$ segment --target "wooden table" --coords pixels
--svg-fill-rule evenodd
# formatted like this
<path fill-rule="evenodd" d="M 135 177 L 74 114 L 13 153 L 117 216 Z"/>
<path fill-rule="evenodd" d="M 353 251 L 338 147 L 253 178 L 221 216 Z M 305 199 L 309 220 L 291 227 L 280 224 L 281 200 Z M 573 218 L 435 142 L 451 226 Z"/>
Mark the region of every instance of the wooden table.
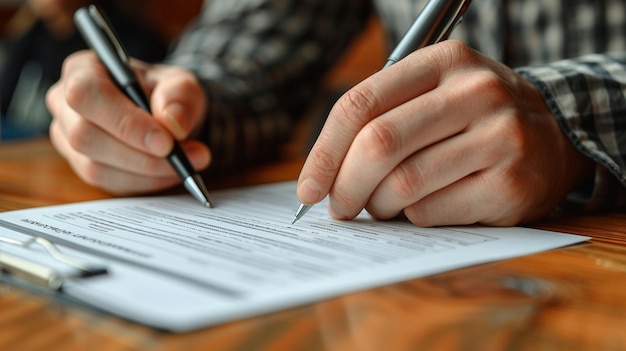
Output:
<path fill-rule="evenodd" d="M 259 317 L 242 320 L 186 334 L 172 334 L 155 330 L 105 314 L 99 313 L 0 283 L 0 350 L 247 350 L 471 350 L 626 350 L 626 214 L 608 214 L 573 218 L 561 217 L 539 223 L 534 227 L 593 236 L 589 243 L 514 259 L 476 266 L 348 295 Z M 110 197 L 105 193 L 82 183 L 46 139 L 10 144 L 0 144 L 0 211 Z M 247 185 L 297 178 L 303 159 L 296 152 L 282 162 L 256 169 L 246 175 L 232 177 L 226 182 L 210 185 L 214 188 Z"/>

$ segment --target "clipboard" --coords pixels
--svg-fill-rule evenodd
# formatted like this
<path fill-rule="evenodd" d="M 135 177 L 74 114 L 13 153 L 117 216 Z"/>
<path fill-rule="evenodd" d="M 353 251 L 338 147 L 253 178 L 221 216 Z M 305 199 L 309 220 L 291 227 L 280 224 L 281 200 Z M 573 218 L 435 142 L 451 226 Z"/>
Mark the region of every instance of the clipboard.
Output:
<path fill-rule="evenodd" d="M 87 262 L 81 259 L 65 254 L 52 242 L 42 237 L 30 237 L 25 240 L 20 240 L 0 235 L 0 242 L 7 247 L 0 247 L 0 272 L 19 278 L 43 288 L 54 291 L 61 292 L 65 283 L 69 280 L 78 279 L 84 279 L 95 276 L 107 274 L 107 268 L 100 264 Z M 37 244 L 44 249 L 38 256 L 31 248 Z M 54 260 L 54 264 L 50 264 L 50 259 Z"/>
<path fill-rule="evenodd" d="M 18 225 L 0 220 L 0 282 L 40 295 L 67 306 L 77 307 L 122 318 L 129 321 L 146 325 L 160 330 L 172 332 L 185 332 L 211 325 L 278 309 L 270 304 L 259 309 L 244 305 L 234 308 L 239 298 L 237 292 L 205 284 L 152 267 L 140 264 L 78 246 L 45 233 L 26 229 Z"/>

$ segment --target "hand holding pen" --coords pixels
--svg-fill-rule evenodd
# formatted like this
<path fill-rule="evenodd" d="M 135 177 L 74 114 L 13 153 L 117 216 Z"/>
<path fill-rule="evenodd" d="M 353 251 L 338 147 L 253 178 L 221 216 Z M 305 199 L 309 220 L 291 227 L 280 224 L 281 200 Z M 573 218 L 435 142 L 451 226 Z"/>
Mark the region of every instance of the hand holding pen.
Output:
<path fill-rule="evenodd" d="M 471 0 L 456 0 L 452 1 L 442 0 L 430 0 L 414 21 L 411 26 L 389 56 L 383 66 L 384 69 L 398 62 L 414 51 L 418 49 L 438 42 L 447 39 L 464 14 Z M 292 224 L 299 220 L 309 209 L 313 205 L 302 203 L 298 209 L 292 221 Z"/>
<path fill-rule="evenodd" d="M 447 40 L 434 45 L 428 45 L 403 58 L 397 57 L 394 64 L 374 74 L 344 94 L 333 107 L 317 140 L 310 152 L 299 177 L 297 193 L 302 205 L 299 209 L 294 222 L 312 205 L 329 196 L 328 209 L 332 218 L 351 220 L 364 209 L 375 219 L 390 219 L 402 215 L 418 226 L 462 225 L 477 223 L 488 225 L 507 226 L 534 221 L 547 215 L 588 175 L 591 161 L 577 151 L 562 132 L 538 89 L 530 82 L 505 65 L 478 53 L 459 41 Z M 455 4 L 460 7 L 465 1 L 430 0 L 427 6 Z"/>
<path fill-rule="evenodd" d="M 53 117 L 50 132 L 51 140 L 56 148 L 68 161 L 76 173 L 86 182 L 116 194 L 136 194 L 166 189 L 180 182 L 181 178 L 194 180 L 184 185 L 204 204 L 208 204 L 205 191 L 194 169 L 203 169 L 210 163 L 210 154 L 207 146 L 187 137 L 202 124 L 206 108 L 206 98 L 200 85 L 193 74 L 180 68 L 162 65 L 150 65 L 131 59 L 132 71 L 118 46 L 113 45 L 113 52 L 107 51 L 114 60 L 114 64 L 102 60 L 103 50 L 98 56 L 89 51 L 78 52 L 66 59 L 60 80 L 49 90 L 47 103 Z M 80 13 L 84 16 L 78 27 L 97 26 L 91 35 L 101 33 L 103 26 L 85 7 Z M 106 42 L 112 38 L 93 35 L 92 39 Z M 140 94 L 149 90 L 150 100 Z M 192 189 L 197 185 L 198 192 Z"/>

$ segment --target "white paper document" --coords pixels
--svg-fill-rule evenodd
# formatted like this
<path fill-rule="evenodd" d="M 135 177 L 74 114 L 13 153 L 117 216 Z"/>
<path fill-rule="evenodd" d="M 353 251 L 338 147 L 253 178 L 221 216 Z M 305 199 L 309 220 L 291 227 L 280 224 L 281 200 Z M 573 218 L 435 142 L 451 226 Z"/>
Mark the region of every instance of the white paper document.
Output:
<path fill-rule="evenodd" d="M 365 212 L 353 221 L 341 221 L 330 219 L 324 202 L 315 206 L 295 224 L 290 224 L 298 202 L 295 196 L 295 181 L 213 192 L 215 208 L 205 208 L 189 195 L 113 199 L 38 208 L 0 213 L 0 236 L 21 240 L 33 236 L 41 236 L 57 244 L 63 253 L 101 264 L 108 268 L 109 274 L 67 281 L 63 287 L 63 293 L 105 311 L 152 326 L 174 331 L 186 331 L 317 301 L 347 293 L 380 286 L 461 267 L 538 252 L 585 241 L 587 237 L 516 227 L 509 228 L 469 227 L 420 228 L 403 221 L 374 221 Z M 0 243 L 0 250 L 19 250 L 9 244 Z M 33 257 L 44 254 L 42 250 L 30 249 Z"/>

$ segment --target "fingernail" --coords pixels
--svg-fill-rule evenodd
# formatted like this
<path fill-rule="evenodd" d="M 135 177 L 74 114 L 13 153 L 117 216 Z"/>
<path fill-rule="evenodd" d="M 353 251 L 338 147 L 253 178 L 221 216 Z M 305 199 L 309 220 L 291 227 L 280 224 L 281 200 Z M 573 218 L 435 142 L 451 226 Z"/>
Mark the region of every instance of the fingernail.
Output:
<path fill-rule="evenodd" d="M 185 139 L 187 136 L 187 132 L 181 125 L 178 120 L 175 116 L 183 116 L 184 112 L 184 108 L 178 103 L 174 103 L 167 106 L 164 111 L 164 114 L 168 120 L 166 123 L 168 128 L 175 138 L 179 140 Z"/>
<path fill-rule="evenodd" d="M 145 139 L 145 143 L 148 148 L 152 152 L 157 155 L 164 155 L 168 154 L 172 147 L 172 141 L 170 136 L 169 136 L 163 131 L 159 129 L 152 129 L 146 134 Z"/>
<path fill-rule="evenodd" d="M 321 195 L 321 190 L 318 184 L 314 181 L 310 179 L 306 179 L 301 183 L 299 191 L 300 201 L 305 204 L 310 204 L 318 202 Z"/>

